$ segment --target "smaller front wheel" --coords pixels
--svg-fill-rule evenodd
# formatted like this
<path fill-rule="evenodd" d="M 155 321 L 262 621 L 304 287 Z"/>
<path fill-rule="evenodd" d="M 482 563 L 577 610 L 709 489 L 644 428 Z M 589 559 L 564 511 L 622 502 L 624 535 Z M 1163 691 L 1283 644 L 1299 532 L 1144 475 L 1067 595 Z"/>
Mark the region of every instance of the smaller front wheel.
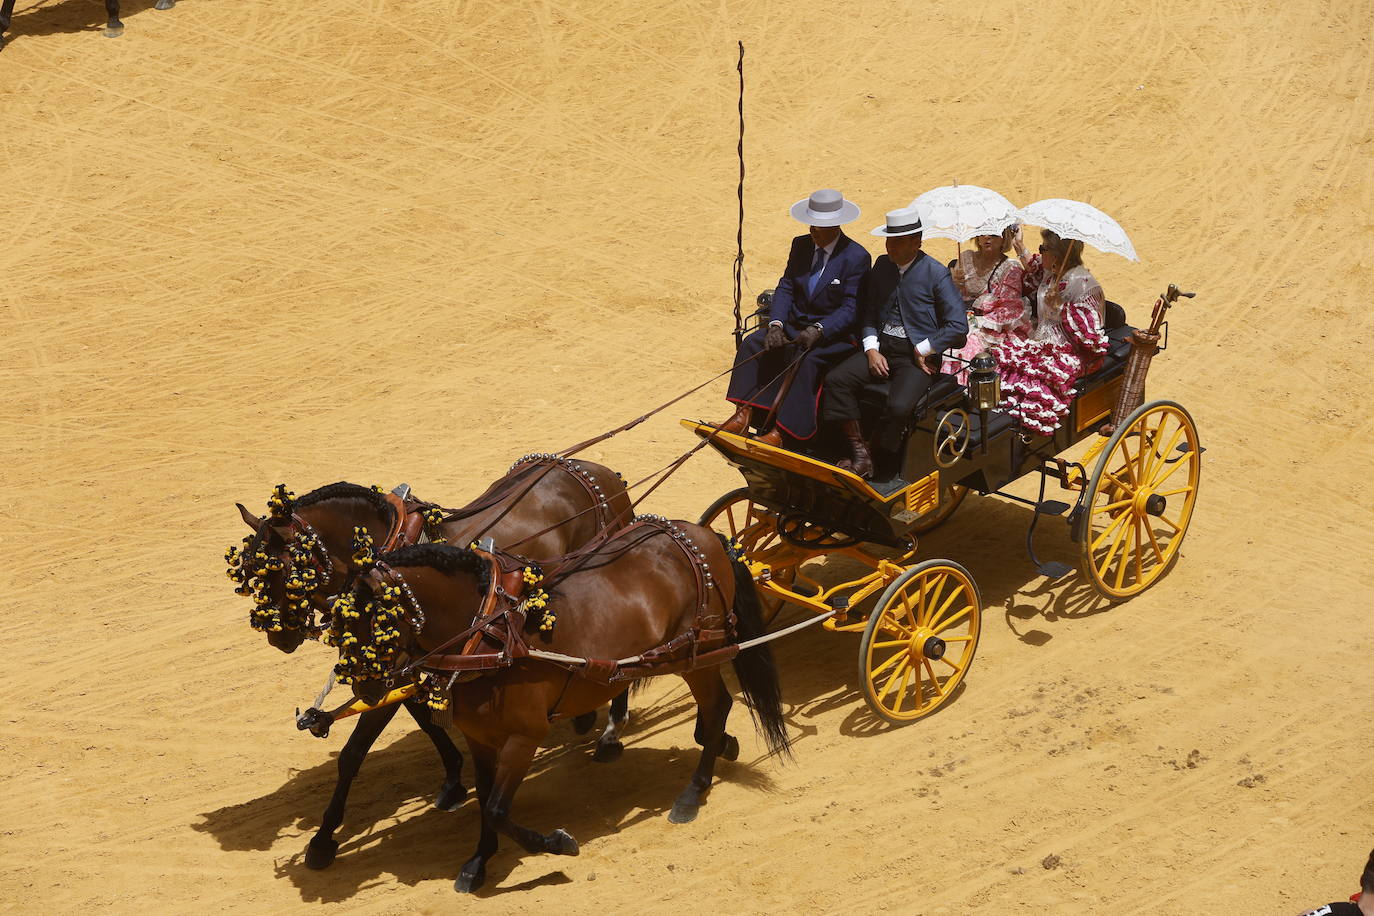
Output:
<path fill-rule="evenodd" d="M 890 722 L 910 722 L 930 714 L 951 697 L 971 665 L 980 633 L 981 599 L 972 577 L 962 566 L 947 560 L 928 560 L 904 572 L 885 590 L 868 622 L 860 645 L 859 674 L 867 703 L 876 714 Z"/>

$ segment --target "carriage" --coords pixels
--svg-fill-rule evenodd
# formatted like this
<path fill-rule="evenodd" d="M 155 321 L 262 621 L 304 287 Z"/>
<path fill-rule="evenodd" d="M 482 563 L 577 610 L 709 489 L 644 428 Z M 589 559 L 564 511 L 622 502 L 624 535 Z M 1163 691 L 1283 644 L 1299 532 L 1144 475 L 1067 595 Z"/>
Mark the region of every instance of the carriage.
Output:
<path fill-rule="evenodd" d="M 1153 355 L 1167 346 L 1167 311 L 1183 293 L 1171 285 L 1156 303 L 1148 328 L 1132 328 L 1119 304 L 1107 303 L 1106 330 L 1111 344 L 1100 369 L 1079 380 L 1070 412 L 1053 437 L 1024 437 L 1010 416 L 997 411 L 996 371 L 973 365 L 967 390 L 948 375 L 936 382 L 912 414 L 900 477 L 907 484 L 889 492 L 818 457 L 777 447 L 697 421 L 682 421 L 743 474 L 745 486 L 720 496 L 704 513 L 700 522 L 734 538 L 746 555 L 770 615 L 788 603 L 816 612 L 827 630 L 861 633 L 858 667 L 866 702 L 879 717 L 906 723 L 932 713 L 951 698 L 971 666 L 980 635 L 982 606 L 978 586 L 963 565 L 948 559 L 918 559 L 919 538 L 950 518 L 970 492 L 1018 501 L 1034 509 L 1025 542 L 1033 565 L 1050 580 L 1068 576 L 1075 568 L 1036 557 L 1033 538 L 1040 516 L 1063 516 L 1080 553 L 1078 567 L 1096 591 L 1111 602 L 1131 598 L 1156 583 L 1176 559 L 1196 502 L 1203 451 L 1192 416 L 1182 405 L 1168 400 L 1143 401 L 1145 377 Z M 809 561 L 834 556 L 849 558 L 866 572 L 832 584 L 817 580 Z M 1009 484 L 1038 474 L 1039 494 L 1033 501 L 1006 491 Z M 1070 501 L 1045 497 L 1050 479 Z M 880 382 L 865 393 L 878 406 L 884 393 Z M 1076 458 L 1062 457 L 1089 439 L 1088 449 Z"/>

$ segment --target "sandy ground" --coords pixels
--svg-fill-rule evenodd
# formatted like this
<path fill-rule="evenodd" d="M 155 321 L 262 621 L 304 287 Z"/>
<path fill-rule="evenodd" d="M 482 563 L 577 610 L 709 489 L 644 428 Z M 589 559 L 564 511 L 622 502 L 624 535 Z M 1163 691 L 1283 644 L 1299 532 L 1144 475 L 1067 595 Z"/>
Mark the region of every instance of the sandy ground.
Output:
<path fill-rule="evenodd" d="M 3 620 L 0 908 L 29 911 L 208 912 L 483 910 L 994 913 L 1288 913 L 1347 895 L 1374 840 L 1369 727 L 1374 672 L 1368 577 L 1374 571 L 1369 287 L 1374 284 L 1374 3 L 1183 2 L 798 5 L 778 2 L 185 2 L 165 14 L 130 0 L 123 39 L 105 40 L 93 0 L 19 0 L 11 44 L 0 55 L 4 247 L 0 247 Z M 330 661 L 318 645 L 286 658 L 263 644 L 223 576 L 221 550 L 241 535 L 233 500 L 259 507 L 278 480 L 302 492 L 334 480 L 412 484 L 421 495 L 458 505 L 524 452 L 565 447 L 719 371 L 729 358 L 736 38 L 749 46 L 747 259 L 750 295 L 774 282 L 794 226 L 785 207 L 817 186 L 837 185 L 864 207 L 858 238 L 888 210 L 951 178 L 996 187 L 1021 204 L 1050 195 L 1092 200 L 1129 228 L 1143 263 L 1096 255 L 1089 264 L 1137 322 L 1169 281 L 1200 292 L 1178 308 L 1149 390 L 1193 411 L 1207 447 L 1201 500 L 1179 566 L 1145 596 L 1106 608 L 1077 584 L 1048 588 L 1023 557 L 1024 509 L 972 499 L 924 550 L 966 563 L 984 590 L 986 630 L 965 691 L 936 717 L 896 731 L 874 721 L 857 694 L 857 638 L 808 630 L 778 646 L 797 762 L 765 760 L 752 734 L 695 824 L 675 828 L 663 816 L 696 759 L 681 681 L 656 682 L 640 701 L 624 760 L 600 766 L 564 724 L 519 795 L 519 815 L 536 828 L 567 827 L 583 844 L 579 859 L 502 855 L 484 901 L 456 900 L 449 883 L 477 837 L 472 803 L 449 815 L 427 806 L 441 773 L 424 737 L 395 720 L 356 785 L 338 862 L 324 873 L 302 866 L 347 728 L 321 742 L 295 732 L 290 714 L 313 696 Z M 591 452 L 634 480 L 692 444 L 673 413 Z M 691 518 L 739 478 L 705 454 L 652 497 L 653 511 Z M 721 383 L 682 405 L 685 416 L 723 416 Z M 1051 525 L 1044 551 L 1072 556 L 1067 538 Z"/>

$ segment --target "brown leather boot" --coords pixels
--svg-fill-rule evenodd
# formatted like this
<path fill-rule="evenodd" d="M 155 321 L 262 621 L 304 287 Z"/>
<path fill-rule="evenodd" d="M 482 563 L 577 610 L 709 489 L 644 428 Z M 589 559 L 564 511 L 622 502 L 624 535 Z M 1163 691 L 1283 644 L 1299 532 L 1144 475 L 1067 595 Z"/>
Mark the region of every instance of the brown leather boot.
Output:
<path fill-rule="evenodd" d="M 767 432 L 756 437 L 756 441 L 775 447 L 782 447 L 782 436 L 780 430 L 775 426 Z"/>
<path fill-rule="evenodd" d="M 849 462 L 849 469 L 856 475 L 866 479 L 871 477 L 874 469 L 868 445 L 862 434 L 859 420 L 845 420 L 842 425 L 842 430 L 849 444 L 852 455 Z"/>
<path fill-rule="evenodd" d="M 751 414 L 751 407 L 741 404 L 730 418 L 717 426 L 721 431 L 738 434 L 743 432 L 748 427 Z"/>

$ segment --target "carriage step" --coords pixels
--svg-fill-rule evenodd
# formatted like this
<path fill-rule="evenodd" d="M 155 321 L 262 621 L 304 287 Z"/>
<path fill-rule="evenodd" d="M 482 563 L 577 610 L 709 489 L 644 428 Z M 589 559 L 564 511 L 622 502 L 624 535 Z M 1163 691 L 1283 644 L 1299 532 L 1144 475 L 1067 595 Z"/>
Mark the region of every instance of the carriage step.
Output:
<path fill-rule="evenodd" d="M 1038 570 L 1040 574 L 1052 580 L 1056 580 L 1075 572 L 1075 567 L 1056 561 L 1046 561 L 1038 564 Z"/>
<path fill-rule="evenodd" d="M 1069 509 L 1069 504 L 1055 500 L 1045 500 L 1036 504 L 1035 510 L 1038 514 L 1051 515 L 1061 515 Z"/>

